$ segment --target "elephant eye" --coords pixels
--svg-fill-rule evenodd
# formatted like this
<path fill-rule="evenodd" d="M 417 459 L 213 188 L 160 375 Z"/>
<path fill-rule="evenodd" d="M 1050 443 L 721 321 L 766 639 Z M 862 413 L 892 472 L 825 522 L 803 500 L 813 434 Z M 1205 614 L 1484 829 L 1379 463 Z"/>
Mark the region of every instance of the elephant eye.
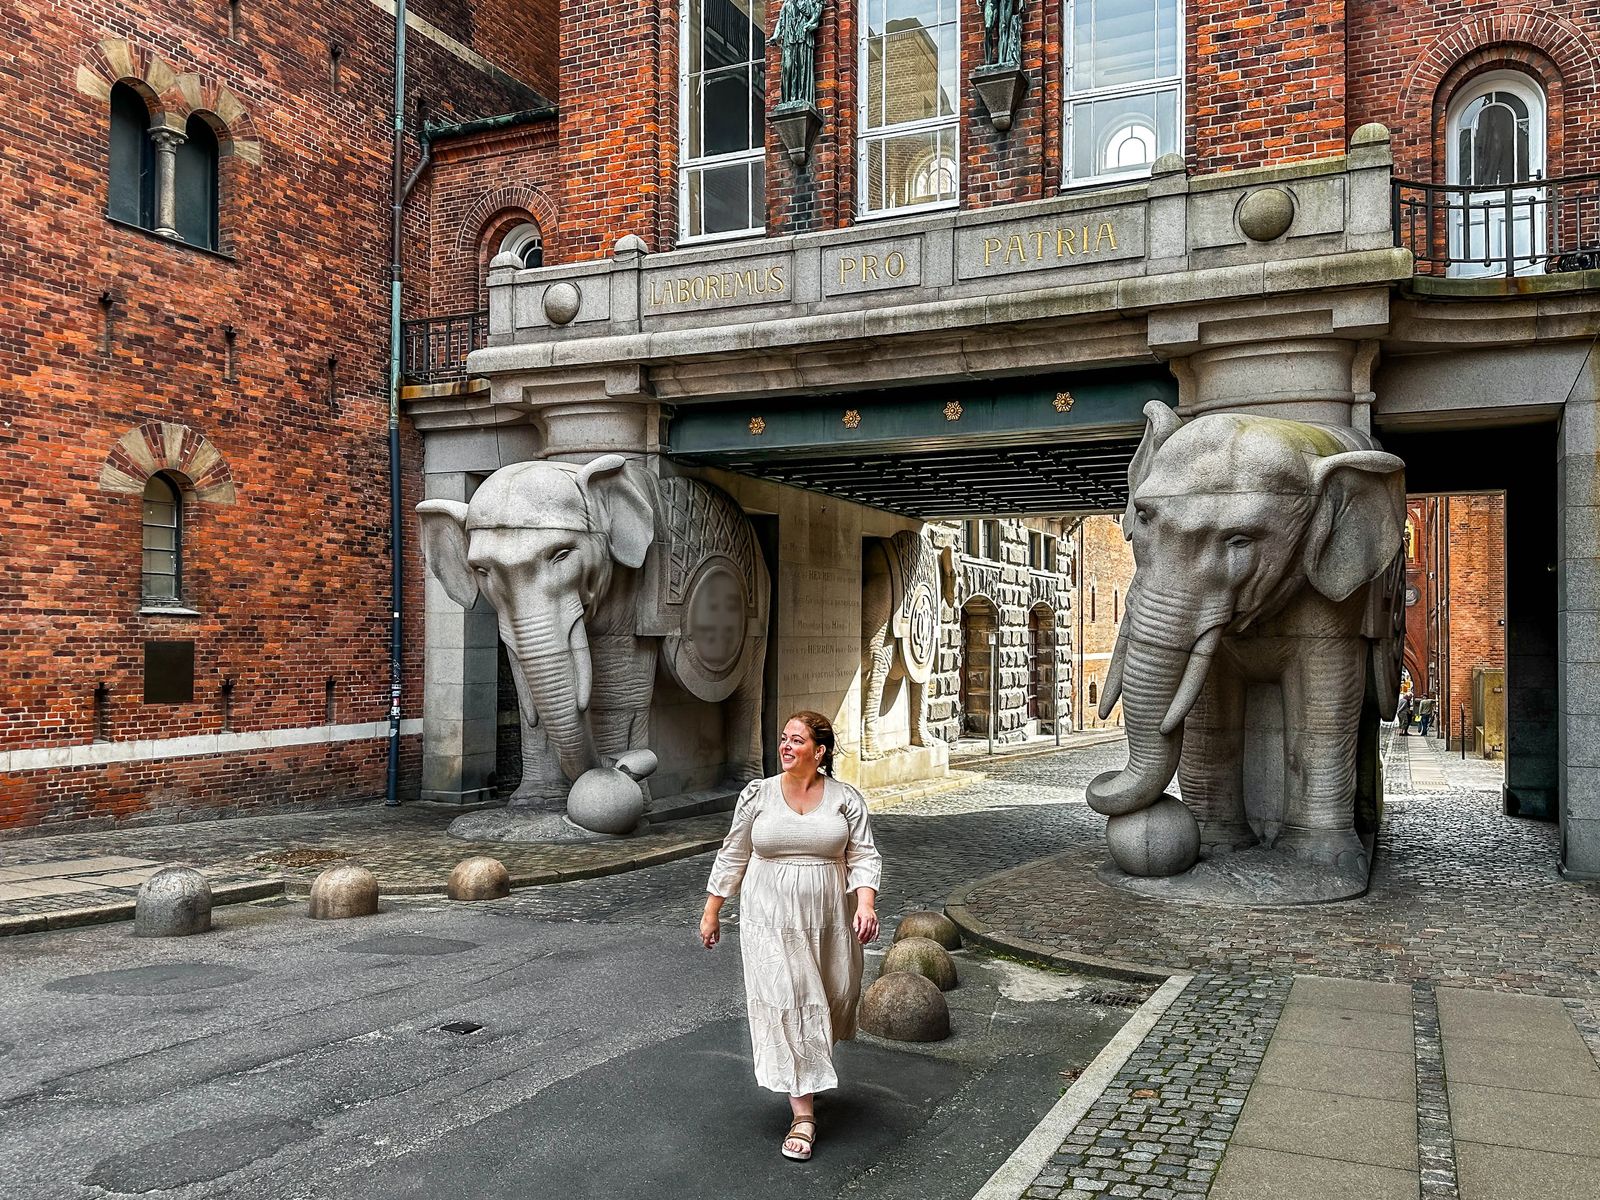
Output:
<path fill-rule="evenodd" d="M 1244 548 L 1252 545 L 1255 539 L 1247 534 L 1237 533 L 1227 538 L 1227 545 L 1231 548 Z"/>
<path fill-rule="evenodd" d="M 1149 522 L 1149 514 L 1147 510 L 1142 507 L 1135 508 L 1135 518 L 1138 523 L 1145 524 Z"/>
<path fill-rule="evenodd" d="M 561 562 L 570 556 L 574 552 L 570 547 L 558 550 L 551 555 L 550 562 L 557 563 Z"/>
<path fill-rule="evenodd" d="M 489 569 L 483 566 L 476 566 L 472 569 L 478 574 L 485 577 L 489 576 Z"/>

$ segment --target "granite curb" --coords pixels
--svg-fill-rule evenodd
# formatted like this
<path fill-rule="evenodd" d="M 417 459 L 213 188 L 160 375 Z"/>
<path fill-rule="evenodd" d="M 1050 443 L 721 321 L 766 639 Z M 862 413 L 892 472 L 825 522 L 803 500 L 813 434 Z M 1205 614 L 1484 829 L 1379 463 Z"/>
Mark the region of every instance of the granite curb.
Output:
<path fill-rule="evenodd" d="M 944 906 L 945 913 L 957 926 L 966 942 L 974 943 L 994 953 L 1036 965 L 1071 970 L 1080 970 L 1127 981 L 1161 983 L 1173 977 L 1193 973 L 1188 967 L 1163 967 L 1081 953 L 1069 954 L 1057 948 L 993 929 L 971 911 L 968 902 L 973 893 L 993 886 L 1053 860 L 1056 856 L 1047 856 L 962 886 L 950 894 Z"/>
<path fill-rule="evenodd" d="M 61 930 L 123 920 L 133 920 L 136 900 L 130 899 L 107 904 L 64 909 L 48 912 L 8 915 L 0 915 L 0 937 Z M 273 898 L 285 894 L 285 880 L 275 879 L 256 882 L 213 885 L 211 891 L 213 907 Z"/>

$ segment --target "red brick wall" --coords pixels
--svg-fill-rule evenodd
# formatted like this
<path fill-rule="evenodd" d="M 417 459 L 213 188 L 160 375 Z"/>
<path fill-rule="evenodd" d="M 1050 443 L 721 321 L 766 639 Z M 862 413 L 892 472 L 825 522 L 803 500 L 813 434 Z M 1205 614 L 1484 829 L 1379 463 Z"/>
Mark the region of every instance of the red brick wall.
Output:
<path fill-rule="evenodd" d="M 983 59 L 983 27 L 978 6 L 963 6 L 961 37 L 962 187 L 963 208 L 979 209 L 1008 202 L 1037 199 L 1054 194 L 1059 183 L 1061 33 L 1063 10 L 1062 4 L 1033 4 L 1024 10 L 1022 66 L 1030 81 L 1029 91 L 1014 114 L 1010 129 L 1002 133 L 993 127 L 988 112 L 967 78 Z M 1054 148 L 1054 179 L 1050 179 L 1051 156 L 1046 147 Z M 1046 85 L 1047 64 L 1056 68 Z"/>
<path fill-rule="evenodd" d="M 1075 631 L 1077 666 L 1075 684 L 1077 709 L 1083 729 L 1122 724 L 1120 702 L 1107 720 L 1098 717 L 1098 694 L 1105 685 L 1109 665 L 1134 568 L 1131 547 L 1124 537 L 1120 522 L 1110 515 L 1087 517 L 1080 531 L 1074 620 L 1079 625 Z M 1089 683 L 1095 683 L 1096 701 L 1089 701 Z"/>
<path fill-rule="evenodd" d="M 855 89 L 858 27 L 855 3 L 826 4 L 816 38 L 816 103 L 823 120 L 805 166 L 793 165 L 770 125 L 770 114 L 780 101 L 781 56 L 770 35 L 781 9 L 777 0 L 769 0 L 767 11 L 768 44 L 766 101 L 769 120 L 767 133 L 768 233 L 775 237 L 849 225 L 855 211 L 854 139 L 858 116 Z"/>
<path fill-rule="evenodd" d="M 669 249 L 674 244 L 678 31 L 676 3 L 616 3 L 612 0 L 570 0 L 561 7 L 560 36 L 562 74 L 568 85 L 561 90 L 560 139 L 564 194 L 564 258 L 577 261 L 608 256 L 617 239 L 629 233 L 641 236 L 651 250 Z"/>
<path fill-rule="evenodd" d="M 1341 154 L 1345 147 L 1345 5 L 1335 0 L 1201 0 L 1189 6 L 1188 69 L 1188 149 L 1193 173 L 1204 174 L 1279 162 L 1290 162 Z"/>
<path fill-rule="evenodd" d="M 1444 181 L 1443 133 L 1446 107 L 1454 91 L 1487 69 L 1518 69 L 1534 76 L 1545 88 L 1550 109 L 1549 176 L 1593 171 L 1600 158 L 1600 123 L 1594 119 L 1600 104 L 1600 6 L 1592 1 L 1552 5 L 1513 0 L 1444 0 L 1424 4 L 1410 0 L 1357 0 L 1349 6 L 1350 127 L 1377 120 L 1392 128 L 1397 176 L 1424 181 Z"/>
<path fill-rule="evenodd" d="M 30 52 L 0 57 L 0 140 L 9 148 L 0 163 L 0 390 L 0 489 L 11 515 L 0 548 L 0 750 L 87 743 L 95 736 L 94 689 L 107 686 L 112 740 L 220 732 L 223 678 L 234 679 L 231 729 L 243 731 L 325 724 L 325 682 L 332 678 L 337 723 L 380 721 L 388 709 L 389 575 L 387 469 L 387 338 L 389 22 L 379 8 L 324 0 L 243 10 L 242 29 L 229 38 L 224 6 L 6 3 L 0 5 L 0 37 Z M 241 106 L 224 144 L 223 258 L 106 220 L 106 101 L 81 90 L 81 79 L 115 80 L 123 68 L 101 42 L 128 39 L 136 75 L 158 54 L 175 74 L 195 74 L 206 105 L 226 86 Z M 0 826 L 206 805 L 262 805 L 369 798 L 382 792 L 382 740 L 336 751 L 194 759 L 72 773 L 41 771 L 5 780 Z M 140 615 L 140 496 L 102 488 L 103 467 L 132 462 L 115 447 L 128 430 L 187 427 L 185 463 L 207 442 L 222 463 L 193 470 L 201 486 L 232 482 L 233 497 L 185 495 L 185 601 L 199 616 Z M 521 93 L 414 37 L 410 85 L 439 112 L 458 117 L 501 111 Z M 407 716 L 420 713 L 421 577 L 411 508 L 420 498 L 419 443 L 407 428 L 404 439 L 408 619 Z M 151 638 L 195 641 L 195 703 L 143 704 L 143 642 Z M 410 296 L 427 294 L 426 253 L 418 238 Z M 114 334 L 103 349 L 102 293 L 114 295 Z M 326 49 L 335 40 L 345 48 L 335 92 Z M 234 375 L 225 371 L 225 326 L 236 329 Z M 188 102 L 177 84 L 161 100 L 180 115 Z M 327 772 L 317 754 L 346 764 Z M 331 400 L 328 359 L 337 358 Z"/>
<path fill-rule="evenodd" d="M 1498 495 L 1445 497 L 1444 524 L 1448 537 L 1449 655 L 1448 719 L 1450 736 L 1457 736 L 1458 707 L 1465 704 L 1471 721 L 1473 671 L 1475 667 L 1505 667 L 1505 553 L 1504 496 Z"/>

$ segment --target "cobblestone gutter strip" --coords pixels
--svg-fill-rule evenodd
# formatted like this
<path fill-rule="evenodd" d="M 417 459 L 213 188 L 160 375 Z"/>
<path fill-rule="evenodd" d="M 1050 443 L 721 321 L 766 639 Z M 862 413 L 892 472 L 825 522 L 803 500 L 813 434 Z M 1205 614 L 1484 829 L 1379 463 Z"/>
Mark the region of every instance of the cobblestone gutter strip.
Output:
<path fill-rule="evenodd" d="M 1418 981 L 1412 985 L 1419 1160 L 1422 1200 L 1460 1200 L 1449 1105 L 1445 1082 L 1441 1037 L 1435 993 L 1429 984 Z"/>
<path fill-rule="evenodd" d="M 1271 977 L 1196 975 L 1053 1155 L 1023 1196 L 1030 1200 L 1077 1200 L 1096 1195 L 1143 1200 L 1169 1200 L 1184 1196 L 1204 1196 L 1210 1189 L 1289 992 L 1293 977 Z"/>
<path fill-rule="evenodd" d="M 1588 1047 L 1598 1066 L 1600 1066 L 1600 1003 L 1570 998 L 1563 1001 L 1569 1015 L 1582 1038 Z"/>
<path fill-rule="evenodd" d="M 989 889 L 1004 890 L 1011 876 L 1028 873 L 1047 859 L 1030 862 L 962 887 L 947 897 L 945 913 L 959 927 L 964 941 L 978 945 L 999 955 L 1045 966 L 1087 971 L 1094 974 L 1135 981 L 1162 981 L 1185 972 L 1181 967 L 1169 968 L 1098 956 L 1033 941 L 991 927 L 973 912 L 969 903 L 974 896 Z"/>
<path fill-rule="evenodd" d="M 0 937 L 73 928 L 88 925 L 133 919 L 135 912 L 135 900 L 127 899 L 109 903 L 23 914 L 0 915 Z M 285 888 L 283 879 L 275 879 L 231 884 L 214 884 L 212 888 L 212 907 L 246 902 L 283 895 Z"/>
<path fill-rule="evenodd" d="M 1095 1104 L 1130 1057 L 1193 978 L 1187 975 L 1172 977 L 1142 1005 L 1082 1073 L 1030 1135 L 975 1195 L 972 1200 L 1017 1200 L 1040 1177 L 1063 1142 Z"/>

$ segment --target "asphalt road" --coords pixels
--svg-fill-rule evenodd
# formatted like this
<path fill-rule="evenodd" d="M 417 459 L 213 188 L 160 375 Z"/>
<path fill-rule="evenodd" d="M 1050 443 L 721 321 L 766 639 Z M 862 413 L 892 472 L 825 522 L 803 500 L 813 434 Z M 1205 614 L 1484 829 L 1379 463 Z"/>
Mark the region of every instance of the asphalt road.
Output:
<path fill-rule="evenodd" d="M 302 904 L 282 902 L 219 909 L 213 933 L 189 939 L 135 940 L 128 924 L 5 939 L 0 961 L 0 1194 L 25 1200 L 109 1196 L 313 1198 L 484 1197 L 870 1197 L 877 1200 L 969 1198 L 1059 1097 L 1065 1070 L 1087 1064 L 1127 1017 L 1127 1010 L 1086 1003 L 1079 990 L 1125 987 L 959 954 L 962 986 L 950 993 L 954 1037 L 920 1047 L 865 1038 L 839 1049 L 843 1087 L 820 1098 L 817 1154 L 802 1166 L 777 1153 L 788 1115 L 784 1098 L 757 1089 L 751 1075 L 735 923 L 715 952 L 702 949 L 694 932 L 708 856 L 609 880 L 527 892 L 485 905 L 395 901 L 377 916 L 348 922 L 310 922 Z M 909 812 L 881 824 L 879 837 L 906 876 L 915 877 L 919 837 L 949 870 L 950 843 Z M 960 828 L 1015 820 L 1016 792 L 1001 788 L 994 810 L 963 792 L 947 802 Z M 886 925 L 905 906 L 886 893 Z"/>

